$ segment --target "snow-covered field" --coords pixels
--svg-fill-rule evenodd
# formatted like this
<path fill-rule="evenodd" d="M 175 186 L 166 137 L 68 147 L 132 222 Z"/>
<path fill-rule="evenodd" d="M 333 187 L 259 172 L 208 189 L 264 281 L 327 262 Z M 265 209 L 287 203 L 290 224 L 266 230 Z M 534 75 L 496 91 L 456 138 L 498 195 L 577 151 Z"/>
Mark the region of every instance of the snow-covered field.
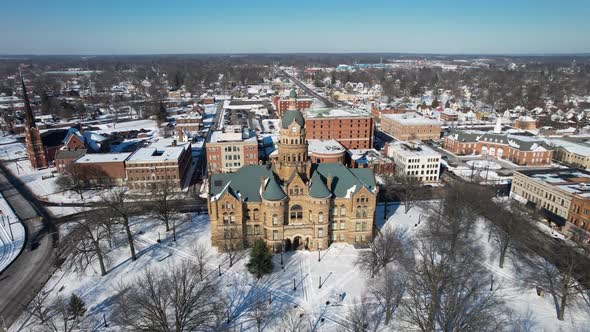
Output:
<path fill-rule="evenodd" d="M 481 169 L 498 170 L 502 169 L 502 166 L 496 162 L 487 160 L 470 160 L 466 162 L 469 166 L 472 166 L 477 169 Z"/>
<path fill-rule="evenodd" d="M 221 265 L 221 284 L 230 304 L 227 309 L 231 319 L 227 329 L 239 331 L 256 331 L 255 324 L 247 313 L 248 305 L 260 299 L 272 298 L 272 303 L 268 311 L 268 324 L 264 330 L 277 331 L 281 323 L 280 316 L 288 310 L 295 310 L 302 314 L 306 322 L 322 331 L 346 331 L 348 310 L 365 295 L 365 305 L 375 305 L 375 301 L 366 291 L 368 276 L 353 264 L 360 251 L 351 245 L 338 243 L 319 253 L 322 261 L 318 261 L 318 252 L 299 251 L 286 253 L 284 257 L 284 269 L 280 269 L 280 255 L 274 255 L 274 272 L 257 281 L 247 272 L 245 265 L 248 258 L 247 254 L 230 268 L 225 255 L 219 255 L 210 245 L 210 224 L 207 215 L 185 215 L 177 227 L 177 243 L 172 242 L 172 234 L 164 232 L 163 226 L 147 217 L 133 219 L 132 229 L 135 234 L 138 257 L 136 261 L 130 261 L 128 248 L 123 243 L 109 252 L 108 274 L 101 278 L 97 268 L 80 275 L 73 272 L 60 270 L 52 277 L 43 290 L 51 296 L 77 294 L 86 302 L 88 316 L 97 328 L 103 323 L 103 315 L 108 320 L 112 315 L 111 306 L 117 287 L 121 282 L 133 280 L 143 270 L 150 268 L 164 269 L 181 261 L 194 262 L 192 248 L 199 243 L 205 244 L 213 255 L 208 267 L 214 276 Z M 489 258 L 482 263 L 493 275 L 500 294 L 506 298 L 511 308 L 521 315 L 531 314 L 536 323 L 534 331 L 588 331 L 588 315 L 574 308 L 568 308 L 565 321 L 561 322 L 556 319 L 555 308 L 550 297 L 538 297 L 534 289 L 518 288 L 519 275 L 509 260 L 504 269 L 497 268 L 497 258 L 482 226 L 477 228 Z M 406 227 L 411 235 L 424 224 L 427 216 L 433 207 L 414 207 L 405 215 L 403 206 L 394 204 L 389 206 L 387 218 L 383 218 L 383 205 L 378 206 L 376 223 L 380 227 Z M 9 331 L 26 331 L 27 318 L 24 314 Z M 158 236 L 162 238 L 162 244 L 157 243 Z M 294 281 L 297 290 L 292 290 Z M 117 329 L 111 327 L 102 331 Z"/>
<path fill-rule="evenodd" d="M 134 121 L 124 122 L 113 124 L 114 123 L 104 124 L 97 125 L 100 129 L 94 132 L 101 134 L 116 132 L 135 130 L 139 130 L 143 129 L 148 130 L 152 133 L 157 133 L 158 129 L 156 121 L 152 120 L 138 120 Z"/>
<path fill-rule="evenodd" d="M 16 258 L 23 248 L 25 241 L 25 231 L 24 227 L 14 213 L 14 212 L 2 195 L 0 193 L 0 272 L 2 271 Z"/>

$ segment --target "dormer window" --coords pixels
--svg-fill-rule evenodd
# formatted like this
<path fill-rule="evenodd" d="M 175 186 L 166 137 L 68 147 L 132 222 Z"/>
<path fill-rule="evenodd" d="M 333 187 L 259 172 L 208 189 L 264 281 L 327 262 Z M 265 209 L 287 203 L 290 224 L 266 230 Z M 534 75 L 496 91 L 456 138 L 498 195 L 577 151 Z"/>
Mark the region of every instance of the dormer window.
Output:
<path fill-rule="evenodd" d="M 291 130 L 294 134 L 297 130 L 297 129 L 295 126 L 291 128 Z"/>

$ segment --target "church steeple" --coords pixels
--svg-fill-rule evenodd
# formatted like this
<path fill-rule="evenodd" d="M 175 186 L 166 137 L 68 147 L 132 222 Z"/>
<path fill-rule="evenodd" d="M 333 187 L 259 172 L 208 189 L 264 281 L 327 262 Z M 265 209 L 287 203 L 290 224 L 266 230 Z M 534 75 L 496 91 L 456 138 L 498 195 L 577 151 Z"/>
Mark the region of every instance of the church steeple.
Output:
<path fill-rule="evenodd" d="M 41 168 L 48 167 L 48 162 L 39 129 L 36 124 L 24 82 L 24 78 L 20 72 L 21 84 L 23 92 L 23 96 L 25 107 L 25 143 L 27 156 L 33 168 Z"/>
<path fill-rule="evenodd" d="M 22 73 L 20 73 L 22 92 L 23 90 L 23 96 L 25 107 L 25 123 L 26 127 L 30 128 L 32 127 L 36 127 L 36 125 L 33 113 L 28 96 Z"/>

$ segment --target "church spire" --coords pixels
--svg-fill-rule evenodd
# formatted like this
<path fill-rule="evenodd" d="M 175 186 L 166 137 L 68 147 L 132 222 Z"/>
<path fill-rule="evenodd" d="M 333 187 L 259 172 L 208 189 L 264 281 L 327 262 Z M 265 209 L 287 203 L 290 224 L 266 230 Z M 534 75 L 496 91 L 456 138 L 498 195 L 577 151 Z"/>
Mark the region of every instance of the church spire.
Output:
<path fill-rule="evenodd" d="M 27 128 L 36 127 L 36 125 L 33 113 L 28 97 L 26 87 L 25 85 L 23 76 L 19 68 L 19 71 L 23 93 L 23 97 L 25 106 L 25 124 Z"/>

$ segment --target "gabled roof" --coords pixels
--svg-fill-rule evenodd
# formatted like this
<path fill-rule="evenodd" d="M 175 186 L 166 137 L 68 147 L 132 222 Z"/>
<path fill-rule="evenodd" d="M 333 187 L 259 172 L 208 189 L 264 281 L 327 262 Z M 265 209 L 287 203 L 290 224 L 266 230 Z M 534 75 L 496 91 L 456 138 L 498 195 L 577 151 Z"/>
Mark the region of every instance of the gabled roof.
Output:
<path fill-rule="evenodd" d="M 269 178 L 272 174 L 272 170 L 263 165 L 247 165 L 249 166 L 244 166 L 234 173 L 215 174 L 211 176 L 210 183 L 210 196 L 216 196 L 222 194 L 227 185 L 238 197 L 247 202 L 259 202 L 262 200 L 260 194 L 260 181 L 261 177 Z"/>
<path fill-rule="evenodd" d="M 331 188 L 327 188 L 337 197 L 345 197 L 349 196 L 350 192 L 357 193 L 362 187 L 366 187 L 370 191 L 374 191 L 376 187 L 372 169 L 367 168 L 359 169 L 355 168 L 351 169 L 341 164 L 335 163 L 319 163 L 321 164 L 316 164 L 312 170 L 312 178 L 314 177 L 316 172 L 320 175 L 323 182 L 325 183 L 328 176 L 332 176 L 332 184 Z"/>

